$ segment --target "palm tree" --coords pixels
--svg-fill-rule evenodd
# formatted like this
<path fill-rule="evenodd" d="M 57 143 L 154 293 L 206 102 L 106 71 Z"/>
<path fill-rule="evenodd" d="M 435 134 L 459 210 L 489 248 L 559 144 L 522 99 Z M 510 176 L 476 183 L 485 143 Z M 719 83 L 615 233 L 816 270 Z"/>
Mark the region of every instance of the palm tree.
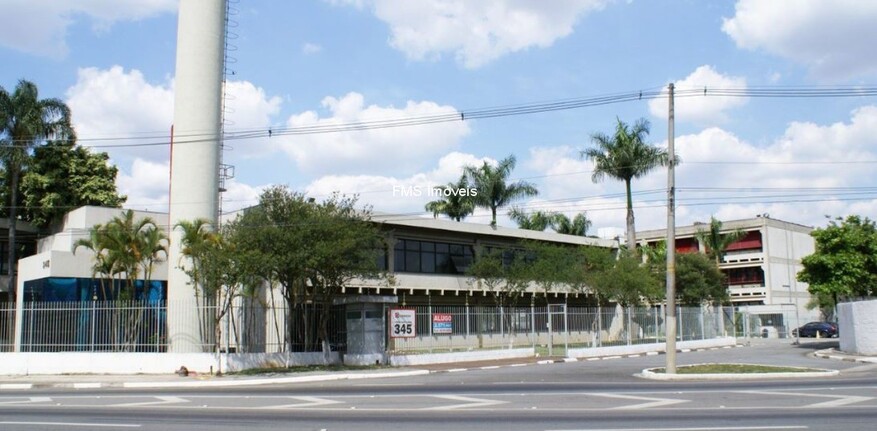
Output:
<path fill-rule="evenodd" d="M 658 166 L 666 166 L 669 161 L 667 150 L 645 144 L 644 140 L 649 131 L 649 122 L 645 119 L 638 120 L 632 127 L 618 119 L 615 134 L 611 136 L 601 133 L 592 134 L 592 142 L 597 146 L 582 151 L 581 156 L 594 162 L 594 170 L 591 181 L 600 182 L 605 175 L 618 180 L 624 181 L 626 190 L 627 210 L 626 222 L 627 226 L 627 246 L 632 252 L 636 247 L 634 214 L 632 200 L 631 183 L 632 179 L 642 177 Z M 674 164 L 680 162 L 676 156 Z"/>
<path fill-rule="evenodd" d="M 586 236 L 588 230 L 591 226 L 592 222 L 587 218 L 585 213 L 579 213 L 571 220 L 564 213 L 555 213 L 552 218 L 551 223 L 552 227 L 557 233 L 580 236 Z"/>
<path fill-rule="evenodd" d="M 520 181 L 511 184 L 507 184 L 511 172 L 517 163 L 513 154 L 493 166 L 484 161 L 482 167 L 467 166 L 463 169 L 465 174 L 476 190 L 475 203 L 478 207 L 491 208 L 491 226 L 496 227 L 496 216 L 497 208 L 508 205 L 520 199 L 537 195 L 538 191 L 534 185 L 528 182 Z"/>
<path fill-rule="evenodd" d="M 509 217 L 518 224 L 518 228 L 522 229 L 538 231 L 544 231 L 551 223 L 554 214 L 541 211 L 536 211 L 529 214 L 525 213 L 522 209 L 515 207 L 509 211 Z"/>
<path fill-rule="evenodd" d="M 695 236 L 700 243 L 705 245 L 707 254 L 714 259 L 717 265 L 720 264 L 727 249 L 731 245 L 747 235 L 746 231 L 739 229 L 733 231 L 722 233 L 722 222 L 714 217 L 711 217 L 710 225 L 708 230 L 697 229 Z"/>
<path fill-rule="evenodd" d="M 70 109 L 58 98 L 39 99 L 36 84 L 20 79 L 12 95 L 0 86 L 0 141 L 3 141 L 0 157 L 5 165 L 10 199 L 8 217 L 9 222 L 8 237 L 8 264 L 10 280 L 10 297 L 14 300 L 15 291 L 16 245 L 16 229 L 19 180 L 23 169 L 27 164 L 30 150 L 39 143 L 49 139 L 74 139 L 74 134 L 70 120 Z"/>
<path fill-rule="evenodd" d="M 458 222 L 462 221 L 466 217 L 474 212 L 475 204 L 473 197 L 468 195 L 469 183 L 466 175 L 462 175 L 456 183 L 450 182 L 446 185 L 433 188 L 436 192 L 441 193 L 442 198 L 426 204 L 425 209 L 432 212 L 436 218 L 441 214 L 445 215 Z M 466 190 L 466 193 L 461 192 Z"/>

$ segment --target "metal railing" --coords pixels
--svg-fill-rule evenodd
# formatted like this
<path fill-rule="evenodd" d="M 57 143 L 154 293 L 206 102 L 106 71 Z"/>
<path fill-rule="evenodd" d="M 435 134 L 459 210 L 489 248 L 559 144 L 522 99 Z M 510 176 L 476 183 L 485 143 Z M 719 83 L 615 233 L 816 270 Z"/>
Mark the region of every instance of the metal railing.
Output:
<path fill-rule="evenodd" d="M 393 353 L 432 353 L 488 349 L 533 347 L 538 353 L 561 354 L 571 348 L 595 347 L 654 343 L 666 341 L 662 307 L 568 307 L 564 303 L 546 307 L 438 306 L 414 306 L 416 319 L 416 336 L 408 338 L 390 338 L 388 350 Z M 677 311 L 677 340 L 699 340 L 725 336 L 736 336 L 733 309 L 694 307 L 680 307 Z"/>

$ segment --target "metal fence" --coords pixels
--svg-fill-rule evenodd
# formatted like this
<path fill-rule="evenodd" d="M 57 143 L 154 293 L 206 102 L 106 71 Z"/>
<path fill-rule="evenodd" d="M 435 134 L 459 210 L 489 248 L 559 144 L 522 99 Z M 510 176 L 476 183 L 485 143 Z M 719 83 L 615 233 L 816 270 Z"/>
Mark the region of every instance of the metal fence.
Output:
<path fill-rule="evenodd" d="M 237 298 L 226 314 L 214 306 L 191 303 L 169 303 L 165 301 L 133 302 L 100 301 L 80 302 L 26 302 L 20 313 L 20 352 L 166 352 L 170 347 L 168 327 L 197 327 L 198 338 L 194 343 L 195 350 L 206 352 L 220 351 L 245 353 L 321 351 L 324 341 L 334 351 L 346 350 L 346 321 L 343 307 L 334 307 L 325 311 L 313 305 L 304 306 L 290 310 L 283 304 L 271 306 L 255 299 Z M 663 307 L 570 307 L 564 304 L 554 304 L 546 307 L 450 306 L 416 306 L 416 336 L 411 338 L 387 338 L 387 351 L 395 353 L 442 352 L 523 347 L 531 347 L 544 354 L 562 354 L 567 349 L 662 342 L 666 340 Z M 753 331 L 753 316 L 734 312 L 733 308 L 680 307 L 677 311 L 677 340 L 695 340 L 726 336 L 748 335 L 761 336 Z M 16 311 L 13 304 L 0 304 L 0 351 L 12 351 L 15 346 Z M 323 315 L 327 325 L 324 338 L 319 327 Z"/>
<path fill-rule="evenodd" d="M 595 347 L 663 342 L 666 338 L 663 307 L 599 307 L 595 308 L 569 307 L 563 303 L 545 307 L 415 306 L 416 336 L 408 338 L 391 338 L 387 350 L 396 353 L 439 352 L 529 347 L 548 354 L 557 354 L 571 348 Z M 697 340 L 736 335 L 733 309 L 694 308 L 680 307 L 677 311 L 677 340 Z"/>
<path fill-rule="evenodd" d="M 320 351 L 322 343 L 319 326 L 322 310 L 315 306 L 305 306 L 291 311 L 283 304 L 269 306 L 259 301 L 238 298 L 225 314 L 218 307 L 190 302 L 172 303 L 170 314 L 167 301 L 146 301 L 26 302 L 21 312 L 20 352 L 165 352 L 169 349 L 168 327 L 197 327 L 197 339 L 193 342 L 188 339 L 189 349 L 206 352 L 219 351 L 247 353 Z M 13 303 L 1 303 L 0 308 L 0 351 L 14 351 L 16 342 L 15 329 L 16 310 Z M 326 337 L 332 349 L 344 348 L 344 332 L 343 309 L 328 309 Z"/>

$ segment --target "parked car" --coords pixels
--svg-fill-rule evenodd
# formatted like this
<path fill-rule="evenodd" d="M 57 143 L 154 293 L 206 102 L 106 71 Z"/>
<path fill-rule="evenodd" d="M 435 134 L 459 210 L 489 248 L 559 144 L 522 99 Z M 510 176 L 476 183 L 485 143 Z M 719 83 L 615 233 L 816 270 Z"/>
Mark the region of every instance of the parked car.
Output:
<path fill-rule="evenodd" d="M 809 337 L 838 337 L 838 328 L 836 324 L 831 322 L 810 322 L 800 327 L 792 330 L 792 336 Z"/>

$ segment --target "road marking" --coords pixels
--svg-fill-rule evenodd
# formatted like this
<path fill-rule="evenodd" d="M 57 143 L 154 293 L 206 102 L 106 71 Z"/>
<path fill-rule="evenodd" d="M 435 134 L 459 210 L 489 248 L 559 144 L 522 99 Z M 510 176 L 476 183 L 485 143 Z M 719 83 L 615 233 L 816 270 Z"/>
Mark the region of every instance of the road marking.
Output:
<path fill-rule="evenodd" d="M 29 403 L 50 402 L 53 400 L 49 397 L 29 397 L 29 398 L 21 400 L 6 401 L 0 402 L 0 405 L 19 404 Z"/>
<path fill-rule="evenodd" d="M 452 410 L 469 408 L 480 407 L 484 407 L 509 403 L 506 401 L 502 401 L 486 399 L 468 397 L 453 395 L 431 395 L 431 397 L 467 402 L 463 404 L 458 404 L 447 406 L 441 406 L 426 408 L 421 410 Z"/>
<path fill-rule="evenodd" d="M 743 391 L 739 393 L 771 395 L 782 395 L 808 397 L 825 398 L 831 398 L 834 400 L 811 404 L 801 407 L 804 408 L 816 408 L 835 407 L 864 402 L 875 399 L 874 397 L 870 397 L 851 395 L 836 395 L 818 394 L 794 392 L 768 391 Z"/>
<path fill-rule="evenodd" d="M 11 390 L 28 389 L 32 389 L 33 385 L 33 384 L 29 383 L 17 384 L 11 383 L 13 384 L 0 384 L 0 390 Z"/>
<path fill-rule="evenodd" d="M 724 427 L 699 427 L 677 428 L 623 428 L 599 429 L 577 430 L 545 430 L 548 431 L 733 431 L 756 430 L 780 430 L 803 429 L 809 429 L 809 426 L 793 425 L 788 426 L 770 426 Z"/>
<path fill-rule="evenodd" d="M 529 365 L 525 363 L 520 363 L 522 364 L 515 364 L 509 366 L 511 367 L 523 367 Z"/>
<path fill-rule="evenodd" d="M 130 428 L 138 428 L 142 426 L 141 424 L 115 424 L 109 423 L 105 424 L 99 423 L 77 423 L 55 422 L 15 422 L 7 421 L 5 422 L 0 422 L 0 425 L 20 425 L 43 426 L 75 427 L 88 427 L 92 428 L 97 427 L 107 427 Z"/>
<path fill-rule="evenodd" d="M 489 370 L 501 368 L 498 366 L 484 366 L 479 368 L 482 370 Z"/>
<path fill-rule="evenodd" d="M 619 394 L 599 393 L 589 394 L 591 395 L 612 398 L 648 401 L 648 402 L 637 404 L 610 408 L 613 410 L 644 409 L 690 402 L 688 400 L 673 399 L 661 398 L 647 397 Z"/>
<path fill-rule="evenodd" d="M 467 371 L 469 370 L 465 368 L 453 368 L 455 369 L 451 369 L 447 370 L 447 372 L 451 373 Z"/>
<path fill-rule="evenodd" d="M 100 383 L 74 383 L 73 386 L 74 389 L 92 389 L 101 388 L 102 384 Z"/>
<path fill-rule="evenodd" d="M 324 398 L 307 396 L 291 396 L 287 398 L 305 401 L 301 403 L 258 407 L 256 409 L 287 409 L 308 408 L 342 403 L 343 402 Z"/>
<path fill-rule="evenodd" d="M 136 402 L 132 403 L 114 404 L 106 407 L 133 407 L 146 406 L 161 405 L 181 403 L 187 403 L 191 401 L 183 398 L 172 396 L 156 396 L 157 401 Z"/>

